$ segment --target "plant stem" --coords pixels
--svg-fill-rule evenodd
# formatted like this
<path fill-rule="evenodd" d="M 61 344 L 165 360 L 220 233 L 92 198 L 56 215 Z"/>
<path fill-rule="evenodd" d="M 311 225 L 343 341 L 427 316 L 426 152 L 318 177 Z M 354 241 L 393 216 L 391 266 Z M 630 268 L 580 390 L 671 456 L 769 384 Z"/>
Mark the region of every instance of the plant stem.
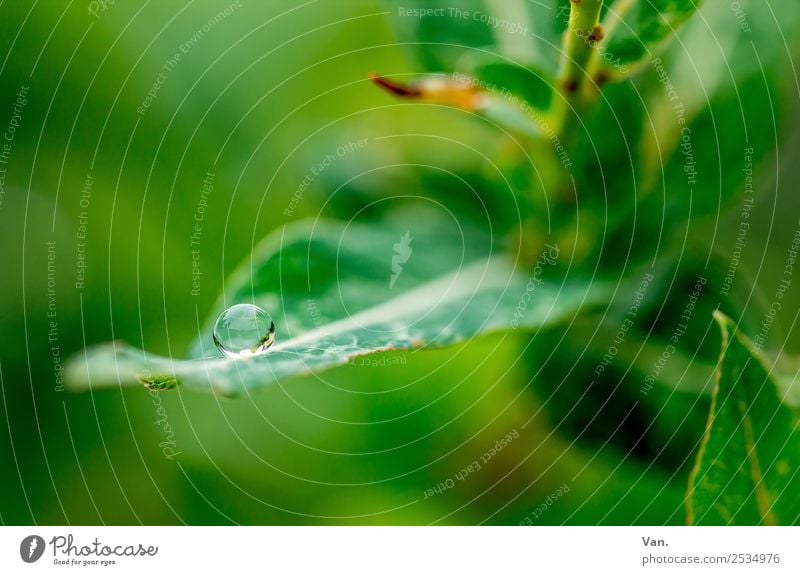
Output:
<path fill-rule="evenodd" d="M 569 137 L 575 116 L 581 106 L 583 88 L 587 77 L 587 69 L 595 49 L 595 44 L 602 39 L 602 28 L 599 23 L 603 0 L 572 0 L 568 28 L 565 34 L 563 44 L 563 55 L 559 82 L 563 97 L 554 102 L 554 114 L 557 124 L 565 136 Z"/>
<path fill-rule="evenodd" d="M 578 93 L 586 75 L 586 68 L 593 52 L 593 45 L 598 39 L 597 34 L 601 9 L 603 4 L 603 0 L 571 0 L 571 8 L 568 28 L 564 43 L 565 56 L 562 64 L 561 81 L 562 89 L 568 94 Z"/>
<path fill-rule="evenodd" d="M 624 21 L 627 15 L 635 6 L 639 0 L 615 0 L 609 7 L 607 14 L 604 19 L 602 32 L 604 37 L 602 41 L 598 41 L 598 47 L 591 56 L 587 68 L 587 73 L 596 83 L 603 73 L 603 67 L 601 55 L 603 49 L 608 43 L 608 38 L 612 37 L 617 29 Z M 618 79 L 622 74 L 619 72 L 616 75 Z"/>

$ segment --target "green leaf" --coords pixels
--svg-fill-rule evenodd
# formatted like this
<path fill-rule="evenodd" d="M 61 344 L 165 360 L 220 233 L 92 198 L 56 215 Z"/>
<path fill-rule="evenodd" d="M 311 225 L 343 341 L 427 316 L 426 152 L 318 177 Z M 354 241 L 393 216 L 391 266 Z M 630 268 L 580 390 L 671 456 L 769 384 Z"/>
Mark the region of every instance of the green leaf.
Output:
<path fill-rule="evenodd" d="M 676 31 L 696 12 L 703 0 L 618 0 L 609 6 L 603 21 L 608 39 L 603 44 L 603 53 L 608 55 L 606 61 L 613 61 L 615 65 L 632 65 L 654 58 L 660 50 L 662 45 L 675 35 Z"/>
<path fill-rule="evenodd" d="M 610 291 L 604 283 L 569 277 L 559 279 L 558 247 L 547 247 L 533 272 L 518 271 L 512 258 L 496 254 L 489 235 L 464 228 L 451 218 L 428 217 L 419 210 L 401 219 L 373 224 L 358 224 L 315 220 L 280 229 L 264 240 L 247 262 L 226 281 L 226 291 L 208 321 L 188 361 L 153 355 L 120 343 L 106 344 L 90 349 L 67 365 L 66 381 L 74 388 L 95 388 L 104 386 L 143 385 L 155 389 L 178 385 L 234 395 L 290 378 L 342 365 L 356 357 L 382 351 L 442 347 L 479 335 L 521 328 L 534 329 L 568 319 L 584 307 L 598 305 L 609 299 Z M 271 313 L 278 329 L 276 342 L 267 354 L 243 359 L 216 358 L 211 335 L 214 318 L 228 305 L 247 302 L 256 304 Z M 406 255 L 399 258 L 406 233 Z"/>
<path fill-rule="evenodd" d="M 522 98 L 529 106 L 544 111 L 550 106 L 560 59 L 560 38 L 569 16 L 569 6 L 560 1 L 531 2 L 526 0 L 465 0 L 459 3 L 425 0 L 398 1 L 386 0 L 391 22 L 404 46 L 416 56 L 416 67 L 425 71 L 448 75 L 457 74 L 474 78 L 488 91 L 501 96 L 492 103 L 488 115 L 502 124 L 508 124 L 504 117 L 511 117 L 511 124 L 520 124 L 526 133 L 530 120 L 519 114 L 507 101 Z M 536 127 L 532 135 L 539 135 L 541 130 Z"/>
<path fill-rule="evenodd" d="M 722 331 L 723 349 L 716 376 L 717 381 L 706 431 L 690 482 L 687 504 L 688 523 L 697 524 L 722 524 L 755 525 L 795 524 L 800 519 L 800 499 L 796 496 L 800 482 L 796 472 L 800 463 L 800 436 L 797 415 L 784 401 L 787 393 L 760 352 L 736 327 L 732 321 L 718 312 L 716 318 Z"/>
<path fill-rule="evenodd" d="M 753 179 L 763 183 L 753 187 L 758 194 L 773 167 L 776 144 L 790 134 L 796 89 L 794 76 L 785 72 L 792 67 L 792 53 L 787 48 L 800 33 L 800 4 L 759 0 L 740 0 L 740 10 L 747 18 L 741 26 L 728 3 L 704 2 L 699 17 L 692 19 L 682 31 L 680 42 L 674 42 L 658 66 L 650 66 L 646 102 L 647 117 L 654 119 L 652 130 L 646 130 L 639 147 L 643 156 L 638 188 L 645 194 L 638 208 L 645 229 L 651 225 L 683 225 L 683 221 L 721 212 L 735 199 L 743 201 L 747 185 L 746 171 L 765 172 Z M 734 244 L 735 228 L 728 237 L 720 236 L 719 244 Z M 697 235 L 702 238 L 707 232 L 698 221 Z"/>
<path fill-rule="evenodd" d="M 384 0 L 390 14 L 390 19 L 399 36 L 427 71 L 452 71 L 458 69 L 465 58 L 491 56 L 499 57 L 519 65 L 534 67 L 555 75 L 559 61 L 560 32 L 564 30 L 569 8 L 557 1 L 501 0 L 463 0 L 457 3 L 440 0 Z"/>

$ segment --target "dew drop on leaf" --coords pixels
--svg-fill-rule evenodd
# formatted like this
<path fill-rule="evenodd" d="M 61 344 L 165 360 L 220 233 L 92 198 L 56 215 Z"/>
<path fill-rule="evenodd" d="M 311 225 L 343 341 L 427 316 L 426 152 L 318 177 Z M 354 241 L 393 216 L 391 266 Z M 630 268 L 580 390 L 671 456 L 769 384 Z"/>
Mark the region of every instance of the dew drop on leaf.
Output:
<path fill-rule="evenodd" d="M 223 355 L 232 358 L 248 357 L 265 353 L 275 340 L 275 326 L 269 314 L 257 306 L 250 304 L 237 304 L 228 308 L 220 314 L 215 323 L 213 331 L 213 339 L 216 346 Z"/>

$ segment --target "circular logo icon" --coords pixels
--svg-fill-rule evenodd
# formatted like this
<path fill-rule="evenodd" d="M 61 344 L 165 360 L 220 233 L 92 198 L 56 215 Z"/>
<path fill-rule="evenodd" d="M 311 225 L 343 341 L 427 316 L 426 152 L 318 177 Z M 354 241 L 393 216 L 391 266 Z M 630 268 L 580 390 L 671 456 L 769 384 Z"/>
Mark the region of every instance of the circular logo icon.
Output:
<path fill-rule="evenodd" d="M 20 555 L 23 561 L 27 563 L 32 563 L 40 559 L 44 552 L 46 547 L 44 539 L 37 535 L 30 535 L 23 539 L 20 545 Z"/>

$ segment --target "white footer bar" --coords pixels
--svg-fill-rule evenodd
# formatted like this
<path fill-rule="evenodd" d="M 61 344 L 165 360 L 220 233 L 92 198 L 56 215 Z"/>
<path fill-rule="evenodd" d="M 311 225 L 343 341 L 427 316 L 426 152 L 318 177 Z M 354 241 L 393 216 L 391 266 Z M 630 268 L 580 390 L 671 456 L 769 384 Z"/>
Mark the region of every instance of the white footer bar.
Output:
<path fill-rule="evenodd" d="M 185 573 L 197 568 L 202 573 L 255 573 L 398 574 L 545 573 L 615 573 L 759 573 L 800 573 L 800 528 L 569 527 L 97 527 L 0 527 L 0 573 L 44 573 L 49 572 L 134 574 Z"/>

